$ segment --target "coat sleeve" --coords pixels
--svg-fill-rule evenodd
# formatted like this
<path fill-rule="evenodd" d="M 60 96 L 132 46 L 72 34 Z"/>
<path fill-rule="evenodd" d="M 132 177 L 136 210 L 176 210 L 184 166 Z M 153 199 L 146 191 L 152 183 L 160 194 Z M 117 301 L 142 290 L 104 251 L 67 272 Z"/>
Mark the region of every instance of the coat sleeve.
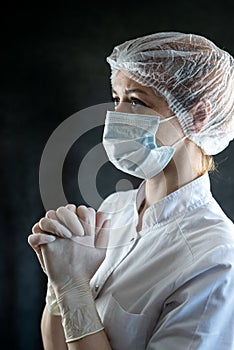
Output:
<path fill-rule="evenodd" d="M 212 264 L 200 265 L 199 272 L 191 269 L 185 280 L 165 302 L 163 306 L 160 318 L 147 345 L 146 350 L 180 350 L 184 349 L 195 350 L 234 350 L 234 247 L 222 252 L 222 257 L 221 262 L 212 262 Z"/>

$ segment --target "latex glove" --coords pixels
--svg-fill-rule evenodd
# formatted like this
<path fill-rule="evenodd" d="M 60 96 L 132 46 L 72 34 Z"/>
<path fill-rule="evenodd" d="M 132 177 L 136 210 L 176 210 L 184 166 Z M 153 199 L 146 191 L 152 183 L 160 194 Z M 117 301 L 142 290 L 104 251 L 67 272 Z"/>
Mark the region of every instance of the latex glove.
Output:
<path fill-rule="evenodd" d="M 56 239 L 57 238 L 51 235 L 47 235 L 44 231 L 42 231 L 39 226 L 37 222 L 33 227 L 32 230 L 32 235 L 29 236 L 28 241 L 30 245 L 34 250 L 36 253 L 41 266 L 45 274 L 47 274 L 45 267 L 41 250 L 41 245 L 50 243 Z M 46 299 L 46 303 L 48 311 L 52 314 L 57 316 L 60 315 L 60 311 L 57 302 L 55 294 L 52 286 L 49 280 L 49 278 L 47 284 Z"/>
<path fill-rule="evenodd" d="M 32 233 L 28 238 L 28 242 L 35 252 L 36 254 L 42 269 L 44 272 L 45 274 L 46 272 L 45 267 L 41 250 L 41 245 L 43 244 L 47 244 L 54 241 L 57 238 L 49 234 L 48 235 L 40 229 L 40 228 L 37 222 L 33 227 L 32 229 Z"/>
<path fill-rule="evenodd" d="M 50 230 L 44 231 L 40 228 L 39 223 L 35 224 L 32 229 L 32 234 L 28 238 L 28 242 L 33 249 L 36 253 L 41 266 L 45 274 L 47 274 L 45 267 L 41 250 L 41 245 L 50 243 L 56 239 L 51 233 L 55 234 L 60 237 L 70 237 L 73 235 L 67 227 L 60 223 L 57 216 L 55 210 L 51 210 L 45 213 L 45 217 L 51 219 L 50 226 Z M 48 280 L 47 284 L 46 299 L 46 303 L 48 311 L 52 314 L 57 316 L 61 314 L 57 303 L 56 296 L 54 292 L 53 288 L 49 279 Z M 76 212 L 76 206 L 73 204 L 69 204 L 65 207 L 72 212 L 73 217 Z M 73 219 L 74 223 L 78 225 L 78 229 L 84 230 L 83 229 L 77 218 L 77 214 Z"/>
<path fill-rule="evenodd" d="M 45 214 L 45 218 L 50 219 L 49 221 L 42 218 L 39 223 L 37 223 L 33 226 L 32 231 L 33 234 L 28 237 L 28 242 L 37 254 L 41 267 L 47 275 L 41 250 L 41 245 L 50 243 L 57 238 L 49 234 L 51 233 L 59 237 L 66 237 L 70 238 L 74 235 L 84 235 L 84 229 L 86 230 L 86 234 L 90 236 L 96 234 L 96 246 L 102 247 L 106 247 L 108 240 L 108 235 L 106 235 L 106 230 L 104 235 L 100 231 L 106 219 L 105 213 L 99 212 L 95 213 L 93 209 L 89 208 L 88 212 L 86 206 L 81 206 L 77 208 L 74 204 L 68 204 L 65 208 L 69 209 L 70 213 L 61 206 L 57 211 L 51 210 Z M 50 313 L 57 316 L 60 315 L 60 311 L 57 302 L 56 296 L 52 285 L 49 278 L 48 279 L 46 297 L 47 308 Z M 77 216 L 79 214 L 82 224 L 81 223 Z M 40 228 L 39 224 L 40 223 L 44 230 Z M 91 244 L 87 240 L 86 244 Z M 60 216 L 61 221 L 58 220 Z M 98 238 L 97 233 L 99 233 Z"/>
<path fill-rule="evenodd" d="M 92 295 L 89 284 L 91 278 L 105 257 L 108 232 L 108 221 L 104 220 L 101 213 L 97 216 L 93 209 L 82 206 L 77 209 L 78 216 L 83 229 L 79 231 L 80 236 L 73 234 L 71 239 L 57 239 L 52 243 L 41 247 L 44 264 L 55 293 L 62 318 L 62 322 L 67 342 L 76 340 L 85 336 L 99 331 L 104 328 L 100 320 Z M 59 220 L 69 226 L 71 225 L 71 214 L 67 208 L 61 207 L 56 211 L 56 215 L 59 216 Z M 55 227 L 50 218 L 46 218 L 39 223 L 42 230 L 48 229 L 52 231 Z M 105 248 L 97 248 L 96 241 L 101 246 Z M 100 222 L 102 222 L 102 226 L 99 226 Z"/>
<path fill-rule="evenodd" d="M 45 267 L 41 250 L 41 245 L 50 243 L 56 239 L 56 238 L 48 232 L 43 231 L 39 226 L 39 223 L 36 223 L 32 229 L 32 234 L 28 238 L 28 242 L 33 249 L 36 253 L 41 266 L 43 271 L 47 274 Z M 54 292 L 53 288 L 49 279 L 48 278 L 46 296 L 45 302 L 46 301 L 47 308 L 50 313 L 57 316 L 61 314 L 57 303 L 56 296 Z M 62 237 L 71 237 L 72 235 L 68 229 L 59 223 L 54 211 L 52 210 L 45 213 L 45 217 L 53 219 L 51 220 L 56 220 L 55 226 L 59 236 Z M 65 207 L 74 212 L 76 211 L 75 205 L 70 204 Z"/>
<path fill-rule="evenodd" d="M 48 232 L 58 237 L 69 238 L 75 241 L 78 239 L 78 243 L 80 242 L 79 238 L 75 238 L 86 235 L 85 244 L 93 246 L 95 240 L 95 247 L 106 248 L 108 243 L 109 235 L 107 234 L 108 230 L 102 230 L 103 225 L 109 222 L 107 214 L 102 212 L 97 212 L 92 208 L 87 208 L 86 206 L 82 205 L 77 208 L 74 204 L 69 204 L 64 207 L 59 207 L 56 211 L 52 210 L 48 211 L 45 217 L 40 220 L 38 224 L 42 232 Z"/>
<path fill-rule="evenodd" d="M 59 307 L 54 290 L 49 278 L 48 277 L 46 296 L 46 301 L 47 309 L 49 313 L 55 316 L 61 316 Z M 64 228 L 60 226 L 59 227 L 58 219 L 55 212 L 52 210 L 46 213 L 45 217 L 57 221 L 53 223 L 57 229 L 57 232 L 59 236 L 64 236 Z M 65 207 L 67 208 L 73 212 L 76 212 L 76 208 L 75 205 L 70 204 Z M 67 232 L 65 227 L 66 234 L 69 238 L 71 236 L 70 232 Z"/>
<path fill-rule="evenodd" d="M 46 300 L 47 309 L 49 313 L 55 316 L 61 316 L 59 306 L 57 302 L 56 296 L 54 290 L 54 289 L 49 279 L 48 278 L 47 287 L 46 295 L 45 302 Z"/>
<path fill-rule="evenodd" d="M 51 233 L 59 237 L 66 238 L 70 238 L 74 235 L 84 235 L 83 227 L 81 224 L 76 212 L 76 206 L 72 204 L 68 204 L 67 206 L 58 208 L 56 211 L 52 210 L 49 210 L 44 217 L 40 220 L 38 224 L 40 228 L 44 232 Z M 60 212 L 65 212 L 65 215 L 60 222 Z"/>

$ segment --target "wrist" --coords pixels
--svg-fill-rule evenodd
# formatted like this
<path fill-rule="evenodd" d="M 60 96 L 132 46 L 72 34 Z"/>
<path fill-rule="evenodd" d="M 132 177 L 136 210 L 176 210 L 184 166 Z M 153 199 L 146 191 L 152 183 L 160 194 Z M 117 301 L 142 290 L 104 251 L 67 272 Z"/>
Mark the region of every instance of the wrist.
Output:
<path fill-rule="evenodd" d="M 57 302 L 56 295 L 54 291 L 53 287 L 49 280 L 48 281 L 47 285 L 46 298 L 46 302 L 47 308 L 49 313 L 55 316 L 59 316 L 60 314 L 60 310 Z"/>
<path fill-rule="evenodd" d="M 64 330 L 66 342 L 74 341 L 82 338 L 88 335 L 98 332 L 104 328 L 99 317 L 89 284 L 89 281 L 85 280 L 87 281 L 73 283 L 69 283 L 69 288 L 63 288 L 58 292 L 57 290 L 57 300 L 61 315 L 62 319 L 62 323 Z"/>

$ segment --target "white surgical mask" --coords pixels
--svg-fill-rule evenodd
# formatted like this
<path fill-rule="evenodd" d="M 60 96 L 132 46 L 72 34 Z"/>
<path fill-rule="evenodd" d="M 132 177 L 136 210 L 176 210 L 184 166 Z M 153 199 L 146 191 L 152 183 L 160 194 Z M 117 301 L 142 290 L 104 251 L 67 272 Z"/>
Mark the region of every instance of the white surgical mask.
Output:
<path fill-rule="evenodd" d="M 174 115 L 166 119 L 162 119 L 158 116 L 133 114 L 111 111 L 107 111 L 103 136 L 103 145 L 110 161 L 119 169 L 128 174 L 144 179 L 152 178 L 164 169 L 172 158 L 175 151 L 175 146 L 178 142 L 171 146 L 157 146 L 155 139 L 155 135 L 160 124 L 168 121 L 177 116 Z"/>

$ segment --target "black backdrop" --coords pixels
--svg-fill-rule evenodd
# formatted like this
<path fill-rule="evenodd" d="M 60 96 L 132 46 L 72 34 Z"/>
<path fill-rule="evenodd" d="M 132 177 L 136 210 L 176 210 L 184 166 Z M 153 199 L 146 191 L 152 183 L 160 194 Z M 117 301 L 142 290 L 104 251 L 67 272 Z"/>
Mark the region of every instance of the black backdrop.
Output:
<path fill-rule="evenodd" d="M 1 166 L 0 255 L 0 276 L 1 280 L 0 299 L 0 320 L 1 342 L 8 344 L 6 349 L 31 350 L 41 350 L 40 321 L 45 295 L 46 280 L 34 254 L 27 242 L 27 237 L 33 224 L 45 213 L 39 190 L 39 166 L 42 153 L 46 143 L 51 134 L 60 123 L 74 113 L 86 107 L 110 101 L 109 69 L 105 59 L 115 45 L 131 38 L 159 31 L 182 31 L 200 34 L 208 37 L 221 47 L 234 54 L 234 44 L 232 2 L 228 1 L 220 3 L 197 0 L 193 2 L 180 0 L 171 3 L 152 1 L 143 2 L 131 1 L 119 1 L 106 4 L 61 5 L 58 1 L 55 5 L 32 5 L 10 3 L 0 11 L 1 21 L 1 41 L 0 66 L 1 74 L 0 109 L 1 127 L 0 132 Z M 234 161 L 233 154 L 234 146 L 232 143 L 229 148 L 216 157 L 216 161 L 220 164 L 216 173 L 212 175 L 212 186 L 214 195 L 228 216 L 234 221 L 233 203 L 234 199 L 233 187 Z M 75 183 L 71 177 L 65 175 L 69 200 L 77 203 L 84 202 Z M 110 181 L 106 184 L 100 176 L 98 187 L 106 194 L 112 191 L 113 184 L 120 174 L 110 167 Z M 96 135 L 88 135 L 83 141 L 83 154 L 86 147 L 100 137 L 100 129 Z M 82 155 L 76 154 L 77 163 Z M 70 169 L 72 175 L 75 169 Z"/>

